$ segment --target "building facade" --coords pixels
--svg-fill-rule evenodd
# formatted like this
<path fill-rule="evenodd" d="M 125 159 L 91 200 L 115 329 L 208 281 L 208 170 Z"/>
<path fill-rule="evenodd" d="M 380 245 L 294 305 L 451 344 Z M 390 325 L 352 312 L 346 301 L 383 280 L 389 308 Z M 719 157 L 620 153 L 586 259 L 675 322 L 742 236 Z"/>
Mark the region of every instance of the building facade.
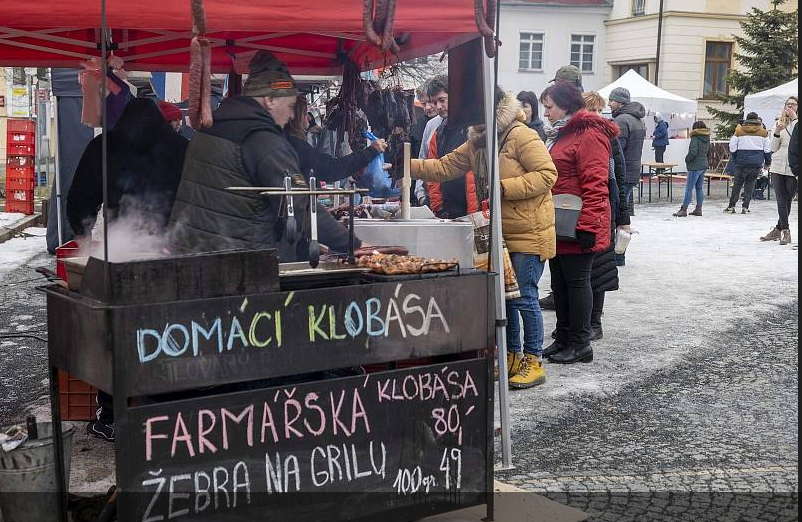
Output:
<path fill-rule="evenodd" d="M 717 94 L 727 92 L 726 78 L 731 68 L 736 66 L 734 55 L 738 52 L 734 36 L 743 34 L 740 25 L 752 8 L 767 10 L 771 5 L 771 0 L 664 0 L 663 25 L 663 37 L 660 52 L 659 78 L 657 78 L 658 30 L 660 19 L 660 0 L 615 0 L 609 19 L 606 23 L 606 61 L 604 74 L 608 83 L 617 79 L 632 68 L 663 89 L 700 102 L 700 119 L 711 120 L 706 107 L 722 107 L 716 99 Z M 792 0 L 781 8 L 792 11 L 798 8 L 798 0 Z M 796 41 L 788 45 L 797 45 Z"/>
<path fill-rule="evenodd" d="M 607 0 L 502 0 L 502 10 L 500 34 L 502 45 L 500 51 L 499 84 L 507 91 L 518 92 L 524 90 L 533 91 L 539 95 L 546 89 L 560 67 L 572 64 L 583 70 L 586 90 L 598 90 L 607 84 L 607 78 L 605 21 L 610 17 L 612 6 Z"/>

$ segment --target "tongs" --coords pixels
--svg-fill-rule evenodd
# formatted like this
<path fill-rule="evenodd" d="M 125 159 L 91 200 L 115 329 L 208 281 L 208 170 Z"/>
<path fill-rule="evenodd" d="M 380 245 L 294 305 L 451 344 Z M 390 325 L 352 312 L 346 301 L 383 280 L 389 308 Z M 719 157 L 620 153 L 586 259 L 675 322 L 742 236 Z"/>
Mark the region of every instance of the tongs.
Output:
<path fill-rule="evenodd" d="M 320 245 L 318 239 L 318 209 L 317 202 L 318 196 L 314 194 L 310 196 L 310 213 L 311 239 L 309 249 L 309 264 L 313 269 L 318 267 L 320 259 Z M 316 178 L 314 174 L 314 169 L 310 173 L 309 185 L 313 191 L 317 188 Z"/>
<path fill-rule="evenodd" d="M 284 188 L 289 195 L 286 198 L 287 215 L 286 228 L 286 233 L 287 241 L 291 244 L 295 244 L 297 239 L 297 225 L 294 210 L 294 204 L 292 194 L 292 179 L 288 172 L 287 173 L 284 179 Z"/>

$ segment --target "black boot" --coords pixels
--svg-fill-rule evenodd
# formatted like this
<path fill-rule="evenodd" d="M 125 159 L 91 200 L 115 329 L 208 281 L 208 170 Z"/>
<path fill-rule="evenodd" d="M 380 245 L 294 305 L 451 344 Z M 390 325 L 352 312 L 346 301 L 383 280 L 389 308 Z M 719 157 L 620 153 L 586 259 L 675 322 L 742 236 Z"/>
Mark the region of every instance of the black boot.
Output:
<path fill-rule="evenodd" d="M 547 297 L 540 299 L 539 302 L 541 309 L 544 310 L 552 311 L 556 310 L 553 293 L 550 293 Z"/>
<path fill-rule="evenodd" d="M 569 347 L 549 357 L 549 362 L 556 364 L 564 364 L 589 363 L 593 362 L 594 357 L 593 350 L 590 344 L 578 347 L 576 346 Z"/>
<path fill-rule="evenodd" d="M 554 342 L 543 351 L 543 357 L 545 358 L 550 357 L 557 354 L 565 349 L 565 345 L 562 344 L 555 340 Z"/>
<path fill-rule="evenodd" d="M 605 298 L 605 292 L 594 292 L 593 309 L 591 317 L 591 330 L 590 341 L 595 341 L 603 339 L 604 336 L 602 326 L 602 320 Z"/>

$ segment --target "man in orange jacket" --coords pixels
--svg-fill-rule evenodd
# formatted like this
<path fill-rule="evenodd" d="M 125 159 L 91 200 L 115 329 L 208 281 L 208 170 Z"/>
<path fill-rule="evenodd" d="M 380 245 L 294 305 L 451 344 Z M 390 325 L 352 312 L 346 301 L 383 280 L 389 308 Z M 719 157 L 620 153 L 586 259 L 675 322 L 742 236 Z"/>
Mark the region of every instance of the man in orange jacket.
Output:
<path fill-rule="evenodd" d="M 443 183 L 427 183 L 431 208 L 437 217 L 443 219 L 456 219 L 479 211 L 481 205 L 478 200 L 474 172 L 469 172 L 463 177 Z M 429 159 L 439 159 L 457 149 L 467 141 L 467 126 L 449 126 L 448 120 L 449 102 L 448 76 L 437 76 L 428 83 L 428 92 L 430 100 L 434 103 L 443 122 L 431 139 L 429 146 Z"/>

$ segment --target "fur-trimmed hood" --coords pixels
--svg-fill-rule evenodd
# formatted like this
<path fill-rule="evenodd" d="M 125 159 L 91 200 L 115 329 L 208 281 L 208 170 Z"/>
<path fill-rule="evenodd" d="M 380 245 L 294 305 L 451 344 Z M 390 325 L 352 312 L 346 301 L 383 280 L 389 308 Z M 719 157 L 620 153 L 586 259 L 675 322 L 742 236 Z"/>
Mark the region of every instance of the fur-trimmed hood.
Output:
<path fill-rule="evenodd" d="M 762 122 L 747 120 L 744 124 L 736 126 L 735 137 L 754 136 L 758 136 L 764 138 L 768 137 L 768 131 L 763 127 Z"/>
<path fill-rule="evenodd" d="M 695 137 L 698 136 L 700 137 L 705 136 L 710 137 L 712 134 L 712 130 L 708 128 L 702 128 L 698 129 L 693 129 L 691 132 L 691 137 Z"/>
<path fill-rule="evenodd" d="M 498 122 L 498 135 L 502 137 L 516 123 L 520 123 L 525 124 L 526 118 L 521 102 L 511 93 L 506 93 L 496 109 L 496 114 Z M 474 146 L 478 148 L 486 146 L 486 125 L 472 126 L 468 130 L 468 139 Z"/>
<path fill-rule="evenodd" d="M 601 131 L 611 140 L 619 135 L 620 131 L 617 125 L 612 121 L 604 118 L 594 113 L 584 110 L 580 110 L 572 116 L 560 132 L 561 135 L 572 133 L 579 134 L 583 133 L 591 129 L 596 129 Z"/>

